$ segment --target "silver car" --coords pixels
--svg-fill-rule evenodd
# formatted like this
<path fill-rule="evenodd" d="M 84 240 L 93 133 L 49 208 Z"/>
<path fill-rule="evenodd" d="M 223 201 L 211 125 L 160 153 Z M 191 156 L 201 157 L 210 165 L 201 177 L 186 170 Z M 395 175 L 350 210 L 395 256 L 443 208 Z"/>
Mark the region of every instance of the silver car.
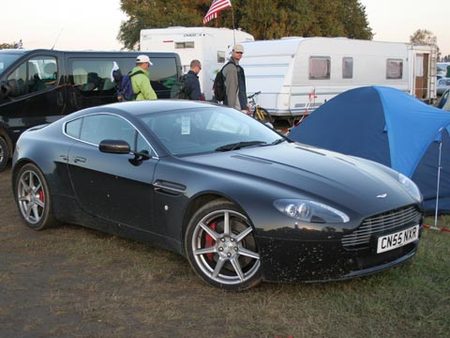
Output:
<path fill-rule="evenodd" d="M 450 78 L 444 77 L 446 78 L 442 78 L 437 81 L 437 95 L 442 95 L 446 90 L 450 88 Z"/>

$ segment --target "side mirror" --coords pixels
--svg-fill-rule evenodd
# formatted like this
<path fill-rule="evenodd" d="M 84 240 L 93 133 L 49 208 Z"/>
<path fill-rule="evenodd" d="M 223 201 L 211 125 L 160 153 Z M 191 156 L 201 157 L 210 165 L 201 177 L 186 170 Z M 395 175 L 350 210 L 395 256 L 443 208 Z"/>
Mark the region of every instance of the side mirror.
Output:
<path fill-rule="evenodd" d="M 101 152 L 115 154 L 130 154 L 131 150 L 129 145 L 126 141 L 120 140 L 102 140 L 99 145 L 99 149 Z M 141 165 L 143 161 L 150 159 L 151 157 L 147 150 L 142 152 L 133 152 L 135 158 L 129 159 L 129 162 L 135 166 Z"/>
<path fill-rule="evenodd" d="M 0 85 L 0 92 L 2 96 L 2 97 L 6 98 L 7 97 L 13 97 L 18 96 L 19 92 L 18 84 L 17 80 L 13 79 L 7 81 L 3 81 Z"/>
<path fill-rule="evenodd" d="M 10 89 L 6 82 L 7 81 L 1 81 L 0 84 L 0 99 L 6 98 L 8 95 L 10 91 Z"/>
<path fill-rule="evenodd" d="M 129 144 L 125 141 L 121 140 L 102 140 L 99 145 L 99 149 L 100 151 L 105 153 L 120 154 L 129 154 L 130 152 L 130 148 Z"/>

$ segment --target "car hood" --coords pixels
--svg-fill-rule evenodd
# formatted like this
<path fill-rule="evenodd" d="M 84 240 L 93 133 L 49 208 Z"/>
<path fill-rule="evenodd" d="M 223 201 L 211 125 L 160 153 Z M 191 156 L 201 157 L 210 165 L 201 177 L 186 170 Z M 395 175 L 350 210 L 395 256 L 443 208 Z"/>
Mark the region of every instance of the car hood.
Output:
<path fill-rule="evenodd" d="M 301 144 L 285 142 L 279 145 L 245 148 L 237 151 L 189 157 L 189 161 L 238 174 L 253 176 L 271 182 L 279 187 L 283 186 L 292 192 L 292 196 L 280 196 L 280 198 L 292 198 L 299 193 L 305 196 L 365 214 L 373 214 L 409 204 L 416 203 L 402 187 L 390 170 L 372 162 L 317 148 Z"/>

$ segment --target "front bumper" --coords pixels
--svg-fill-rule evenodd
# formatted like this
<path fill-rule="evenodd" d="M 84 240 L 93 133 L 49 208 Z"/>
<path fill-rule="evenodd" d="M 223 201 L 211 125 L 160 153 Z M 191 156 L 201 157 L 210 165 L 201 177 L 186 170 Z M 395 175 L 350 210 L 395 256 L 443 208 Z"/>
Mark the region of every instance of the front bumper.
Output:
<path fill-rule="evenodd" d="M 418 240 L 396 249 L 378 254 L 376 252 L 376 239 L 372 240 L 371 247 L 359 250 L 346 250 L 343 246 L 341 240 L 335 239 L 327 241 L 307 241 L 262 237 L 258 237 L 257 242 L 259 247 L 262 267 L 263 278 L 268 281 L 284 282 L 305 281 L 328 281 L 341 280 L 368 275 L 387 269 L 405 262 L 415 255 L 418 245 Z M 420 227 L 420 234 L 423 228 Z"/>

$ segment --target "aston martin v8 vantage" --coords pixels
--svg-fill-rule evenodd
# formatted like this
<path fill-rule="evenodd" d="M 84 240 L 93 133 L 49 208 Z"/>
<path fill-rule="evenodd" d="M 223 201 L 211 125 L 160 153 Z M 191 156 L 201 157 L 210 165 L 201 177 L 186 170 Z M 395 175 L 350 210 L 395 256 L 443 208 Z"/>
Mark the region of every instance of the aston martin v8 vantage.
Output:
<path fill-rule="evenodd" d="M 265 125 L 240 112 L 223 106 L 197 102 L 161 100 L 152 102 L 126 102 L 90 108 L 72 114 L 50 124 L 34 127 L 21 135 L 13 159 L 12 183 L 16 202 L 21 216 L 29 227 L 40 230 L 59 223 L 77 224 L 160 246 L 185 256 L 197 275 L 211 285 L 230 290 L 243 290 L 256 285 L 261 281 L 313 281 L 338 280 L 371 274 L 395 266 L 412 258 L 416 253 L 422 228 L 422 196 L 416 185 L 407 177 L 377 163 L 293 142 Z"/>

